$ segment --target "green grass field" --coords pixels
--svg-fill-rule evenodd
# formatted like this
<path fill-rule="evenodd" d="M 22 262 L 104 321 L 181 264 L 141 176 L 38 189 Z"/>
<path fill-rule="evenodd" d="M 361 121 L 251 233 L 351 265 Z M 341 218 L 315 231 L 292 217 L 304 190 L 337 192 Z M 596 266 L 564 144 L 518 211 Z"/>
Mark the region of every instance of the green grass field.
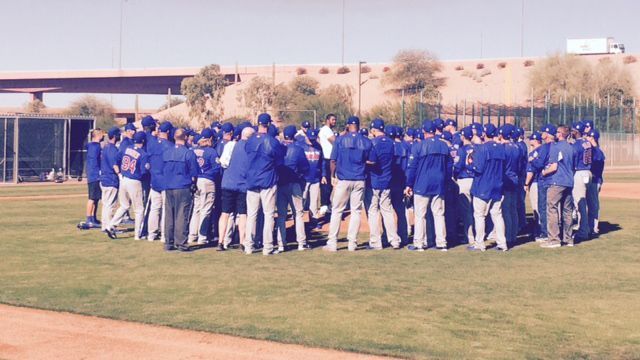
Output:
<path fill-rule="evenodd" d="M 73 199 L 2 201 L 0 208 L 0 238 L 3 245 L 0 257 L 0 303 L 56 310 L 307 345 L 413 358 L 568 358 L 640 358 L 640 201 L 604 199 L 602 207 L 603 229 L 609 233 L 574 248 L 542 249 L 530 242 L 505 253 L 469 253 L 459 246 L 448 253 L 433 252 L 413 253 L 402 251 L 325 253 L 318 249 L 306 253 L 291 252 L 267 258 L 260 255 L 246 256 L 237 251 L 220 253 L 208 249 L 189 253 L 164 253 L 160 243 L 136 242 L 129 238 L 112 242 L 97 231 L 78 231 L 74 225 L 83 218 L 84 198 Z M 58 193 L 57 189 L 31 189 L 29 195 Z M 5 189 L 0 189 L 0 196 L 6 196 Z"/>

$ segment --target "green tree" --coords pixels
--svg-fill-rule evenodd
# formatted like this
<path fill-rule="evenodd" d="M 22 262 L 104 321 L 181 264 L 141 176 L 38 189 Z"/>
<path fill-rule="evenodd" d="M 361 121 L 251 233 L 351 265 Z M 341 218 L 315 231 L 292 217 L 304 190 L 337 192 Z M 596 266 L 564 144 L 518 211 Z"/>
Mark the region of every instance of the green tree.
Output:
<path fill-rule="evenodd" d="M 185 100 L 179 97 L 172 96 L 170 99 L 168 104 L 166 103 L 159 108 L 158 109 L 157 111 L 159 112 L 167 109 L 181 104 L 185 102 Z"/>
<path fill-rule="evenodd" d="M 237 100 L 252 112 L 252 119 L 258 114 L 272 108 L 275 98 L 276 92 L 272 81 L 267 78 L 258 76 L 251 79 L 247 87 L 239 92 Z"/>
<path fill-rule="evenodd" d="M 25 112 L 28 113 L 40 113 L 45 110 L 46 106 L 45 105 L 42 101 L 38 99 L 33 99 L 35 100 L 26 103 L 23 107 Z"/>
<path fill-rule="evenodd" d="M 86 95 L 71 103 L 69 107 L 66 109 L 65 113 L 71 115 L 92 116 L 96 117 L 96 126 L 103 129 L 107 129 L 115 125 L 114 120 L 115 109 L 113 107 L 109 102 L 92 95 Z"/>
<path fill-rule="evenodd" d="M 321 125 L 322 121 L 327 114 L 332 113 L 336 114 L 339 128 L 344 127 L 347 118 L 354 114 L 353 103 L 353 88 L 349 86 L 343 86 L 334 84 L 325 88 L 319 89 L 317 95 L 304 98 L 296 107 L 301 110 L 315 110 L 318 118 L 318 127 Z M 312 112 L 305 112 L 292 114 L 291 120 L 297 124 L 304 120 L 313 121 Z"/>
<path fill-rule="evenodd" d="M 190 109 L 190 115 L 195 118 L 201 123 L 209 123 L 212 119 L 222 117 L 224 112 L 221 99 L 224 93 L 227 82 L 223 74 L 221 73 L 220 66 L 216 64 L 204 66 L 194 77 L 183 79 L 181 86 L 181 92 L 185 97 Z"/>
<path fill-rule="evenodd" d="M 398 92 L 402 90 L 409 94 L 422 92 L 426 99 L 430 99 L 437 98 L 440 94 L 439 89 L 445 85 L 445 78 L 438 76 L 442 69 L 442 65 L 433 54 L 423 50 L 402 50 L 393 57 L 393 64 L 388 72 L 386 72 L 383 78 L 383 84 Z"/>

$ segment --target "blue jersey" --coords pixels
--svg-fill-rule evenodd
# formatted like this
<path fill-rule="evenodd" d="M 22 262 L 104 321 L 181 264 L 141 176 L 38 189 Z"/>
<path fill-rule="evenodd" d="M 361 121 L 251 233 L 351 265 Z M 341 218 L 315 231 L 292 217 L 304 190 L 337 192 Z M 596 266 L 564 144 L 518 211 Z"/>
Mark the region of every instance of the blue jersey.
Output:
<path fill-rule="evenodd" d="M 280 142 L 270 135 L 262 133 L 257 133 L 247 140 L 245 147 L 250 165 L 247 171 L 247 186 L 248 190 L 258 190 L 271 188 L 278 183 L 278 177 L 276 169 L 283 164 L 285 152 L 285 148 Z"/>
<path fill-rule="evenodd" d="M 395 152 L 394 141 L 386 136 L 380 136 L 371 140 L 372 145 L 368 160 L 373 163 L 369 167 L 369 173 L 371 185 L 371 188 L 378 190 L 385 190 L 390 188 L 390 186 L 392 175 L 392 169 L 394 161 L 394 156 Z"/>
<path fill-rule="evenodd" d="M 574 157 L 573 166 L 575 171 L 587 170 L 591 170 L 593 155 L 593 148 L 591 144 L 588 140 L 584 139 L 577 139 L 573 145 L 574 153 Z"/>
<path fill-rule="evenodd" d="M 541 146 L 537 148 L 528 153 L 528 159 L 526 168 L 526 172 L 528 173 L 532 173 L 532 183 L 537 183 L 539 179 L 540 173 L 535 167 L 534 169 L 533 163 L 537 160 L 540 155 L 539 151 L 541 147 Z"/>
<path fill-rule="evenodd" d="M 196 158 L 199 168 L 198 174 L 198 178 L 204 178 L 210 180 L 214 182 L 218 180 L 221 172 L 221 167 L 219 163 L 219 156 L 215 149 L 206 145 L 205 147 L 195 147 L 190 150 L 195 154 Z"/>
<path fill-rule="evenodd" d="M 538 155 L 530 160 L 530 168 L 536 176 L 538 180 L 539 186 L 548 186 L 548 178 L 541 176 L 541 172 L 545 167 L 548 161 L 549 157 L 549 151 L 552 143 L 545 143 L 536 149 Z"/>
<path fill-rule="evenodd" d="M 339 180 L 345 180 L 358 181 L 366 179 L 366 162 L 369 157 L 371 149 L 371 141 L 367 138 L 357 132 L 353 132 L 342 136 L 338 136 L 334 143 L 330 159 L 336 162 L 336 175 Z"/>
<path fill-rule="evenodd" d="M 193 180 L 198 174 L 199 168 L 195 154 L 183 145 L 175 145 L 163 152 L 163 174 L 162 178 L 163 184 L 163 190 L 183 189 L 188 188 L 193 184 Z"/>
<path fill-rule="evenodd" d="M 326 174 L 326 170 L 323 164 L 325 160 L 323 156 L 322 150 L 320 145 L 316 142 L 309 144 L 304 141 L 297 142 L 303 149 L 307 160 L 309 164 L 309 168 L 305 176 L 305 180 L 307 183 L 314 184 L 320 182 L 322 177 L 328 177 L 328 174 Z"/>
<path fill-rule="evenodd" d="M 119 152 L 117 148 L 114 144 L 109 143 L 105 147 L 101 152 L 100 167 L 100 181 L 102 186 L 107 187 L 119 187 L 119 180 L 118 176 L 114 170 L 113 167 L 118 164 L 119 158 Z"/>
<path fill-rule="evenodd" d="M 447 145 L 449 151 L 449 155 L 447 158 L 446 169 L 445 178 L 446 176 L 446 181 L 449 182 L 453 181 L 454 171 L 454 163 L 457 157 L 458 158 L 459 158 L 458 153 L 459 148 L 455 146 L 448 146 L 445 142 L 445 145 Z"/>
<path fill-rule="evenodd" d="M 87 153 L 86 158 L 86 172 L 87 180 L 89 183 L 101 180 L 100 179 L 100 168 L 101 148 L 100 143 L 96 142 L 89 142 L 86 146 Z"/>
<path fill-rule="evenodd" d="M 239 140 L 235 145 L 231 154 L 229 165 L 222 175 L 221 187 L 222 189 L 245 192 L 247 191 L 247 182 L 246 178 L 247 170 L 250 164 L 247 156 L 246 147 L 247 140 Z"/>
<path fill-rule="evenodd" d="M 446 168 L 449 155 L 449 151 L 448 147 L 444 142 L 434 138 L 430 138 L 413 144 L 408 164 L 407 175 L 407 186 L 412 188 L 414 193 L 419 195 L 426 196 L 444 195 L 446 183 Z"/>
<path fill-rule="evenodd" d="M 150 167 L 148 154 L 143 149 L 133 146 L 127 148 L 120 152 L 120 170 L 122 175 L 130 179 L 139 180 L 148 173 Z"/>
<path fill-rule="evenodd" d="M 453 174 L 456 179 L 466 179 L 474 177 L 474 172 L 471 165 L 467 164 L 467 157 L 473 154 L 474 150 L 474 144 L 468 144 L 460 146 L 456 152 L 456 156 L 454 159 L 453 170 Z"/>
<path fill-rule="evenodd" d="M 409 158 L 411 150 L 411 144 L 407 142 L 401 141 L 394 141 L 394 154 L 391 173 L 391 178 L 390 187 L 395 189 L 402 188 L 406 187 L 406 174 L 408 163 Z"/>
<path fill-rule="evenodd" d="M 135 146 L 134 145 L 134 143 L 132 139 L 127 137 L 123 137 L 122 140 L 121 140 L 118 148 L 121 153 L 123 153 L 127 148 Z"/>
<path fill-rule="evenodd" d="M 305 182 L 305 176 L 309 170 L 309 163 L 306 157 L 305 152 L 299 144 L 295 142 L 284 143 L 286 150 L 283 163 L 278 168 L 278 184 L 284 185 L 285 184 L 298 183 L 302 186 Z"/>
<path fill-rule="evenodd" d="M 503 186 L 504 190 L 508 190 L 512 191 L 517 189 L 520 183 L 522 161 L 521 152 L 520 148 L 514 143 L 509 142 L 509 143 L 504 144 L 505 152 L 505 162 L 503 182 Z"/>
<path fill-rule="evenodd" d="M 554 185 L 568 187 L 573 187 L 573 180 L 574 171 L 573 173 L 574 159 L 574 147 L 565 140 L 551 144 L 549 153 L 549 157 L 546 167 L 557 162 L 557 171 L 545 177 L 548 181 L 548 185 Z"/>
<path fill-rule="evenodd" d="M 144 150 L 149 154 L 153 151 L 153 147 L 155 147 L 158 143 L 159 138 L 153 135 L 152 136 L 152 132 L 148 131 L 145 132 L 146 136 L 146 140 L 144 144 Z"/>
<path fill-rule="evenodd" d="M 606 158 L 604 153 L 600 147 L 593 147 L 593 156 L 591 168 L 592 173 L 593 177 L 592 182 L 599 184 L 603 184 L 603 174 L 605 163 Z"/>
<path fill-rule="evenodd" d="M 493 141 L 489 141 L 481 145 L 476 146 L 472 157 L 473 161 L 472 168 L 475 174 L 471 189 L 471 195 L 485 201 L 498 201 L 502 198 L 503 192 L 503 184 L 504 164 L 506 157 L 504 146 Z"/>
<path fill-rule="evenodd" d="M 164 190 L 163 173 L 163 168 L 164 164 L 163 157 L 164 152 L 173 147 L 172 143 L 165 139 L 155 138 L 147 144 L 147 153 L 149 156 L 151 180 L 151 188 L 158 193 Z"/>

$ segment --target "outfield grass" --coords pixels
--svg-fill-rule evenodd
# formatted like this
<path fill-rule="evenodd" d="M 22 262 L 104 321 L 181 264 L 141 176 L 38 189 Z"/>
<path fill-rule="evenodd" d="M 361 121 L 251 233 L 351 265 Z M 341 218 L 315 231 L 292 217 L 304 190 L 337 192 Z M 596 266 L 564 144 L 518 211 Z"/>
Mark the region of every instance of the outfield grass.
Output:
<path fill-rule="evenodd" d="M 74 183 L 70 184 L 66 183 L 66 184 L 28 185 L 29 184 L 7 185 L 0 186 L 0 198 L 3 197 L 45 195 L 82 194 L 87 194 L 87 183 L 81 183 L 80 184 Z"/>
<path fill-rule="evenodd" d="M 447 253 L 434 252 L 414 253 L 403 251 L 322 253 L 319 249 L 303 253 L 292 252 L 267 258 L 260 255 L 246 256 L 236 251 L 221 254 L 209 249 L 190 253 L 164 253 L 159 243 L 135 242 L 131 239 L 111 241 L 97 231 L 78 231 L 74 225 L 83 218 L 84 198 L 46 200 L 5 201 L 0 208 L 0 238 L 3 244 L 0 261 L 0 303 L 51 309 L 285 342 L 413 358 L 640 358 L 640 201 L 604 199 L 602 219 L 613 223 L 601 226 L 610 233 L 576 247 L 545 250 L 529 243 L 507 252 L 468 253 L 461 246 Z"/>
<path fill-rule="evenodd" d="M 605 173 L 604 178 L 605 182 L 622 183 L 640 183 L 640 171 L 630 171 L 628 172 L 613 172 Z"/>

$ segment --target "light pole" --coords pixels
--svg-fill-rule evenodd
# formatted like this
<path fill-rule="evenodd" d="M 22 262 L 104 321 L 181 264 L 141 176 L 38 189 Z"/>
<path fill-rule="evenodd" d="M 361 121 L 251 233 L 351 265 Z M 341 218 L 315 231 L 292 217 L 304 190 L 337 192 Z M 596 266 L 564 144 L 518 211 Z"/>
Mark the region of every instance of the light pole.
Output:
<path fill-rule="evenodd" d="M 361 79 L 362 69 L 362 65 L 367 63 L 364 61 L 359 61 L 358 66 L 358 110 L 357 115 L 361 117 L 361 88 L 363 83 Z"/>
<path fill-rule="evenodd" d="M 120 5 L 120 18 L 119 39 L 119 68 L 121 71 L 122 67 L 122 46 L 123 30 L 123 26 L 124 6 L 124 2 L 127 0 L 121 0 Z"/>

